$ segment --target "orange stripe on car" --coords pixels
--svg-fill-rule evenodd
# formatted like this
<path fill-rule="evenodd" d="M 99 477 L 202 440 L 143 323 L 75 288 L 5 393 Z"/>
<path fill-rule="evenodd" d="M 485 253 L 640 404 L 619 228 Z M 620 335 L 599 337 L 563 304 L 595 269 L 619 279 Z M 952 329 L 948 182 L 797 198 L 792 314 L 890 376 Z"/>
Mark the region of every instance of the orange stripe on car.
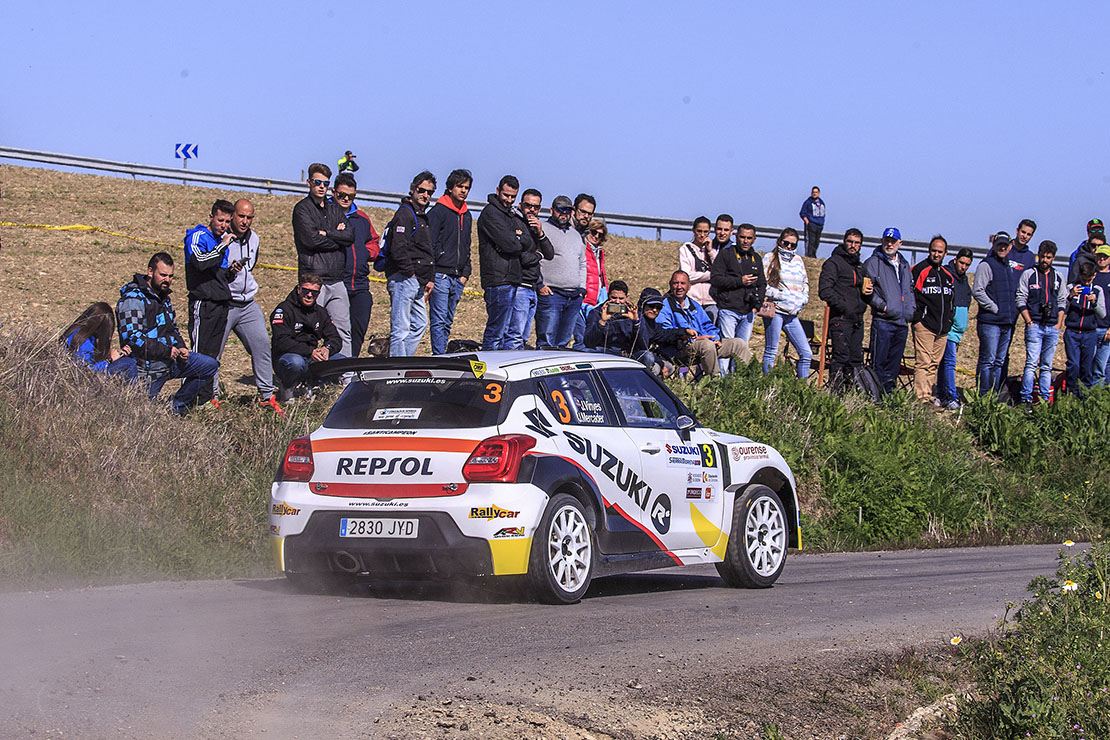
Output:
<path fill-rule="evenodd" d="M 312 449 L 314 453 L 329 452 L 352 452 L 377 450 L 431 452 L 448 452 L 471 453 L 478 444 L 478 440 L 428 437 L 382 437 L 372 436 L 323 439 L 312 439 Z"/>

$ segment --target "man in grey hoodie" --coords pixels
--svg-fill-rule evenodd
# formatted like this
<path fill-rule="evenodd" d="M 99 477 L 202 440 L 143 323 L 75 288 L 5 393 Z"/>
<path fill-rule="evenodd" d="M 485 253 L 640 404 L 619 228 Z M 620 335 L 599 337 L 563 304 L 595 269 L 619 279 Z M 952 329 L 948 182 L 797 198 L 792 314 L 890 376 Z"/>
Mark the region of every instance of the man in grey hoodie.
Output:
<path fill-rule="evenodd" d="M 916 307 L 911 266 L 898 252 L 902 242 L 899 229 L 891 227 L 884 230 L 880 245 L 865 263 L 865 272 L 873 282 L 873 291 L 869 300 L 872 310 L 871 341 L 871 363 L 885 393 L 893 389 L 900 369 L 908 335 L 908 325 L 914 315 Z"/>
<path fill-rule="evenodd" d="M 566 347 L 570 342 L 585 292 L 586 284 L 586 267 L 585 244 L 581 234 L 573 227 L 571 219 L 573 208 L 571 198 L 560 194 L 553 200 L 547 227 L 544 232 L 554 248 L 554 257 L 540 263 L 543 287 L 538 290 L 538 304 L 536 318 L 537 347 Z"/>

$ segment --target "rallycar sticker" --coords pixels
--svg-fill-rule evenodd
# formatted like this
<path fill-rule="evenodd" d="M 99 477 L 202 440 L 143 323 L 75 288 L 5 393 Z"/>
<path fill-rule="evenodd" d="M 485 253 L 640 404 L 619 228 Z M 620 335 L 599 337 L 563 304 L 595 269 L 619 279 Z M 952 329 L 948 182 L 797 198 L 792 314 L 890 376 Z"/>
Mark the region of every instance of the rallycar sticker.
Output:
<path fill-rule="evenodd" d="M 601 445 L 568 431 L 562 432 L 574 451 L 585 456 L 588 462 L 616 484 L 641 511 L 645 511 L 653 490 L 645 481 L 641 480 L 632 467 L 628 466 Z"/>
<path fill-rule="evenodd" d="M 405 501 L 379 500 L 374 500 L 370 501 L 356 501 L 348 502 L 348 507 L 373 508 L 405 508 L 409 506 L 409 502 Z"/>
<path fill-rule="evenodd" d="M 719 478 L 718 474 L 706 471 L 699 472 L 689 472 L 687 475 L 687 484 L 706 483 L 715 483 L 719 482 Z"/>
<path fill-rule="evenodd" d="M 503 509 L 495 505 L 484 507 L 472 507 L 469 512 L 468 519 L 485 519 L 489 521 L 496 519 L 512 519 L 518 517 L 521 512 Z"/>
<path fill-rule="evenodd" d="M 653 525 L 660 534 L 666 534 L 669 530 L 671 519 L 671 506 L 669 497 L 665 493 L 661 493 L 655 500 L 651 507 L 650 517 Z"/>
<path fill-rule="evenodd" d="M 393 451 L 430 452 L 446 452 L 471 453 L 480 440 L 430 437 L 412 438 L 405 436 L 400 432 L 389 432 L 389 436 L 370 439 L 359 437 L 343 437 L 312 440 L 312 449 L 314 454 L 329 452 Z"/>
<path fill-rule="evenodd" d="M 272 505 L 271 514 L 279 517 L 286 516 L 294 516 L 299 515 L 300 509 L 289 506 L 286 502 L 283 501 Z"/>
<path fill-rule="evenodd" d="M 422 408 L 381 408 L 376 410 L 373 416 L 373 421 L 390 420 L 414 420 L 419 418 Z"/>
<path fill-rule="evenodd" d="M 595 424 L 604 424 L 605 420 L 604 416 L 603 409 L 600 403 L 576 396 L 574 396 L 573 400 L 577 409 L 577 416 L 580 423 Z"/>

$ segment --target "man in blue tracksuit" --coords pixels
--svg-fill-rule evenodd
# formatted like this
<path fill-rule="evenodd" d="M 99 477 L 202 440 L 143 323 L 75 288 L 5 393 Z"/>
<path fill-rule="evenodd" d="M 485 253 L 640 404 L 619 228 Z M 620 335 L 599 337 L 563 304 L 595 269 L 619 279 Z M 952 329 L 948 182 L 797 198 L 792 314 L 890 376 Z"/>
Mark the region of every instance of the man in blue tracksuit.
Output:
<path fill-rule="evenodd" d="M 683 354 L 679 356 L 678 363 L 688 365 L 699 364 L 706 375 L 717 379 L 727 367 L 727 363 L 718 361 L 731 359 L 736 363 L 747 364 L 752 357 L 746 341 L 738 338 L 721 338 L 716 326 L 709 318 L 703 307 L 688 296 L 690 284 L 688 273 L 680 270 L 673 273 L 670 282 L 670 290 L 664 298 L 664 304 L 655 320 L 657 329 L 680 329 L 686 331 L 689 340 L 685 345 Z"/>
<path fill-rule="evenodd" d="M 892 227 L 884 230 L 880 245 L 865 263 L 865 273 L 873 282 L 873 291 L 869 300 L 872 310 L 871 341 L 871 363 L 885 393 L 893 389 L 900 370 L 908 334 L 908 326 L 916 311 L 916 304 L 911 266 L 898 252 L 902 242 L 899 229 Z"/>
<path fill-rule="evenodd" d="M 208 225 L 199 224 L 186 232 L 184 242 L 186 284 L 189 302 L 188 327 L 193 351 L 214 358 L 221 355 L 230 306 L 231 294 L 228 284 L 244 266 L 242 261 L 230 262 L 227 251 L 234 235 L 230 231 L 235 208 L 229 201 L 220 199 L 213 204 Z M 197 400 L 200 405 L 214 400 L 215 388 L 210 384 L 200 390 Z M 220 405 L 217 400 L 212 407 Z"/>
<path fill-rule="evenodd" d="M 821 199 L 819 187 L 814 186 L 811 191 L 811 196 L 803 202 L 799 214 L 803 221 L 806 244 L 806 256 L 813 258 L 817 256 L 817 252 L 825 221 L 825 202 Z"/>
<path fill-rule="evenodd" d="M 466 202 L 473 180 L 472 174 L 467 169 L 455 169 L 447 178 L 445 192 L 428 212 L 435 266 L 435 287 L 429 298 L 431 352 L 436 355 L 446 354 L 456 309 L 472 271 L 471 252 L 473 217 Z"/>
<path fill-rule="evenodd" d="M 1003 375 L 1018 313 L 1016 302 L 1018 275 L 1009 265 L 1008 256 L 1012 248 L 1012 243 L 1008 233 L 1000 232 L 993 237 L 991 252 L 980 263 L 975 274 L 973 296 L 979 306 L 977 325 L 979 348 L 977 367 L 977 383 L 980 394 L 991 392 L 997 393 L 1005 379 Z"/>

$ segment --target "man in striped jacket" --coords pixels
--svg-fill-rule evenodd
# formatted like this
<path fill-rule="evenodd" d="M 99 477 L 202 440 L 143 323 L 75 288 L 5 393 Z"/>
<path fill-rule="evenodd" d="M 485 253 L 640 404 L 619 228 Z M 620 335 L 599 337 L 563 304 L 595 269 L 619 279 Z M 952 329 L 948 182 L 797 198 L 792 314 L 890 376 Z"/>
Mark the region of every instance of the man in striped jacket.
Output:
<path fill-rule="evenodd" d="M 186 282 L 189 301 L 188 327 L 193 351 L 211 357 L 219 357 L 227 324 L 231 297 L 229 283 L 243 266 L 243 261 L 229 262 L 228 250 L 234 236 L 230 230 L 235 208 L 228 200 L 219 199 L 212 205 L 209 225 L 199 224 L 186 232 L 184 242 Z M 211 384 L 201 389 L 197 398 L 198 404 L 204 404 L 214 400 L 214 389 Z M 216 400 L 211 406 L 219 407 Z"/>

